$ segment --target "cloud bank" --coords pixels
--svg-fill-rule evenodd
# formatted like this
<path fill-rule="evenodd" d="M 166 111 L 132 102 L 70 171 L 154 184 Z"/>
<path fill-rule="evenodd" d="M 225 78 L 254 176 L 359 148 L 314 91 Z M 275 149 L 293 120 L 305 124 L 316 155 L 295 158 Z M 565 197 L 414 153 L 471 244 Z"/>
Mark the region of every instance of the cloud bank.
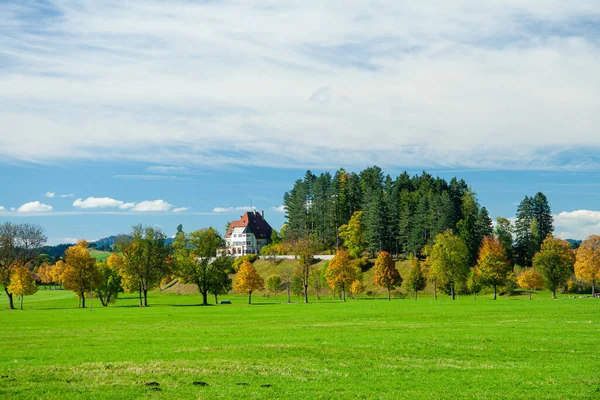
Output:
<path fill-rule="evenodd" d="M 53 210 L 53 207 L 45 204 L 38 201 L 32 201 L 34 202 L 29 202 L 22 205 L 16 210 L 19 213 L 30 213 L 49 212 Z"/>
<path fill-rule="evenodd" d="M 144 212 L 163 212 L 168 211 L 174 206 L 163 200 L 158 200 L 142 201 L 137 203 L 131 202 L 126 202 L 107 197 L 97 198 L 99 197 L 89 197 L 85 200 L 77 199 L 73 202 L 73 207 L 84 209 L 111 208 L 117 208 L 122 210 L 126 210 Z"/>
<path fill-rule="evenodd" d="M 317 1 L 261 3 L 243 0 L 202 2 L 143 0 L 134 2 L 53 0 L 48 2 L 13 2 L 2 6 L 0 19 L 4 34 L 0 40 L 0 115 L 3 158 L 42 162 L 75 159 L 119 159 L 160 163 L 152 173 L 175 173 L 169 165 L 244 165 L 324 168 L 372 164 L 375 159 L 380 166 L 438 166 L 512 169 L 599 168 L 600 84 L 600 3 L 596 1 L 529 0 L 494 2 L 425 0 L 417 2 L 373 2 L 367 7 L 357 0 L 326 4 Z"/>

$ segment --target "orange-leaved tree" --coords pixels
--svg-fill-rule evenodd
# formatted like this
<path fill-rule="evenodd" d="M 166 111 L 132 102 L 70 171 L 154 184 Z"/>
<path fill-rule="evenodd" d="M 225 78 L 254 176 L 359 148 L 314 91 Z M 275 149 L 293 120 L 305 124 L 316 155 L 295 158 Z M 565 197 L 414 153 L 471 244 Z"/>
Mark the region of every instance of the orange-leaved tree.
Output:
<path fill-rule="evenodd" d="M 595 296 L 595 284 L 600 278 L 600 236 L 596 235 L 591 235 L 585 240 L 584 240 L 576 252 L 576 260 L 574 268 L 576 277 L 592 284 L 592 295 Z"/>
<path fill-rule="evenodd" d="M 252 292 L 255 291 L 264 289 L 264 282 L 263 278 L 259 275 L 252 263 L 245 259 L 240 266 L 235 278 L 234 288 L 237 292 L 242 293 L 248 292 L 249 296 L 249 304 L 251 304 L 251 300 Z"/>
<path fill-rule="evenodd" d="M 485 236 L 480 247 L 477 267 L 478 269 L 480 281 L 483 285 L 493 287 L 494 291 L 493 299 L 497 300 L 497 287 L 505 284 L 508 276 L 512 269 L 507 257 L 506 251 L 502 243 L 499 239 L 493 236 Z"/>
<path fill-rule="evenodd" d="M 357 267 L 351 263 L 350 256 L 346 250 L 339 248 L 337 251 L 335 256 L 328 264 L 325 274 L 326 281 L 330 288 L 336 292 L 341 292 L 343 301 L 345 301 L 345 293 L 350 287 L 350 286 L 356 279 L 359 275 L 359 271 Z"/>
<path fill-rule="evenodd" d="M 395 263 L 388 252 L 383 251 L 378 254 L 375 264 L 374 281 L 376 285 L 387 289 L 388 293 L 388 300 L 391 300 L 391 290 L 401 285 L 403 280 L 395 265 Z"/>
<path fill-rule="evenodd" d="M 68 290 L 73 291 L 77 296 L 80 301 L 79 305 L 85 309 L 85 298 L 86 292 L 90 292 L 97 288 L 102 283 L 102 275 L 96 265 L 96 259 L 90 255 L 88 248 L 89 244 L 85 240 L 80 240 L 76 245 L 68 248 L 65 252 L 65 267 L 62 273 L 61 279 L 64 287 Z"/>
<path fill-rule="evenodd" d="M 30 295 L 34 294 L 37 290 L 36 284 L 32 274 L 29 269 L 22 265 L 18 265 L 13 271 L 8 288 L 10 292 L 14 295 L 18 296 L 20 301 L 20 309 L 23 310 L 23 296 Z"/>
<path fill-rule="evenodd" d="M 52 280 L 52 282 L 60 286 L 62 286 L 63 282 L 62 278 L 64 270 L 65 270 L 66 266 L 65 262 L 62 260 L 58 260 L 51 268 L 50 273 Z"/>
<path fill-rule="evenodd" d="M 52 267 L 51 265 L 46 263 L 42 263 L 37 269 L 37 275 L 39 279 L 44 285 L 44 289 L 46 289 L 49 284 L 50 286 L 53 281 L 53 279 L 51 271 Z"/>
<path fill-rule="evenodd" d="M 517 283 L 520 287 L 529 290 L 529 299 L 531 299 L 532 290 L 544 287 L 544 282 L 541 274 L 532 268 L 530 268 L 520 274 L 517 278 Z"/>

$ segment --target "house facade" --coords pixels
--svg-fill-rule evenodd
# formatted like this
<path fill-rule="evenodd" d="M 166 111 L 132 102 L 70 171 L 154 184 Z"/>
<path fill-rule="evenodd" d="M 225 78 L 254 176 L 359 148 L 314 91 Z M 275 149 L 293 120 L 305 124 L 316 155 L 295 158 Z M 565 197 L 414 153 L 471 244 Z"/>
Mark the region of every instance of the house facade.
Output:
<path fill-rule="evenodd" d="M 261 248 L 269 244 L 272 231 L 271 227 L 264 218 L 264 212 L 251 211 L 247 212 L 236 221 L 232 221 L 225 235 L 226 247 L 226 255 L 239 256 L 250 254 L 259 254 Z"/>

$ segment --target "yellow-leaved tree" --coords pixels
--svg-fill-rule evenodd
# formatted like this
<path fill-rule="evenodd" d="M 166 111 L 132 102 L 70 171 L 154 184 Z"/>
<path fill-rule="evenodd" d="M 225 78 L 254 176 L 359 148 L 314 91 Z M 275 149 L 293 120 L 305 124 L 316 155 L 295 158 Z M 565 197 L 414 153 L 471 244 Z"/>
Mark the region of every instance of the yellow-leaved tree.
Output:
<path fill-rule="evenodd" d="M 493 299 L 497 300 L 497 287 L 506 283 L 508 276 L 512 269 L 507 257 L 505 248 L 498 238 L 491 236 L 484 236 L 479 252 L 477 268 L 479 273 L 480 282 L 484 285 L 493 287 L 494 292 Z"/>
<path fill-rule="evenodd" d="M 46 263 L 42 263 L 37 269 L 37 275 L 39 279 L 44 285 L 44 289 L 47 289 L 47 286 L 51 285 L 52 281 L 53 283 L 53 278 L 51 272 L 52 266 Z"/>
<path fill-rule="evenodd" d="M 343 241 L 350 254 L 354 258 L 359 258 L 366 249 L 367 247 L 367 242 L 365 238 L 365 229 L 363 221 L 363 211 L 356 211 L 351 217 L 348 223 L 339 227 L 339 236 Z"/>
<path fill-rule="evenodd" d="M 595 296 L 595 284 L 600 278 L 600 236 L 596 235 L 591 235 L 585 240 L 584 240 L 576 252 L 576 260 L 574 268 L 576 277 L 592 284 L 592 296 Z"/>
<path fill-rule="evenodd" d="M 335 256 L 329 263 L 325 272 L 325 276 L 328 286 L 335 292 L 341 292 L 343 301 L 345 301 L 345 293 L 360 274 L 357 268 L 351 262 L 349 253 L 340 247 L 337 251 Z"/>
<path fill-rule="evenodd" d="M 363 292 L 364 292 L 365 288 L 362 281 L 358 279 L 357 279 L 352 282 L 352 283 L 350 287 L 350 291 L 354 297 L 358 300 L 358 295 Z"/>
<path fill-rule="evenodd" d="M 556 299 L 556 294 L 557 290 L 560 286 L 565 284 L 574 272 L 575 255 L 569 243 L 565 240 L 553 237 L 550 233 L 542 243 L 541 250 L 533 257 L 533 266 L 543 277 L 546 287 L 552 291 L 552 297 Z"/>
<path fill-rule="evenodd" d="M 375 264 L 374 280 L 376 285 L 387 289 L 388 293 L 388 302 L 391 298 L 391 290 L 401 285 L 403 280 L 395 265 L 395 263 L 388 252 L 383 251 L 378 254 Z"/>
<path fill-rule="evenodd" d="M 63 282 L 62 278 L 66 265 L 63 260 L 59 260 L 51 267 L 50 272 L 51 278 L 53 283 L 57 284 L 62 287 Z"/>
<path fill-rule="evenodd" d="M 19 297 L 20 305 L 20 309 L 23 310 L 23 297 L 27 295 L 31 295 L 37 292 L 37 287 L 34 279 L 32 274 L 29 269 L 22 265 L 19 265 L 13 269 L 13 271 L 8 288 L 11 293 Z"/>
<path fill-rule="evenodd" d="M 100 271 L 96 265 L 96 259 L 90 255 L 88 248 L 89 244 L 83 240 L 79 240 L 77 245 L 69 247 L 65 252 L 65 267 L 62 273 L 61 278 L 63 285 L 66 289 L 74 292 L 77 296 L 79 300 L 79 306 L 85 309 L 85 298 L 86 292 L 90 292 L 97 288 L 102 282 L 102 276 Z"/>
<path fill-rule="evenodd" d="M 255 291 L 264 289 L 264 282 L 263 278 L 259 275 L 254 266 L 248 260 L 244 260 L 240 266 L 235 278 L 234 288 L 237 292 L 242 293 L 248 292 L 249 296 L 249 304 L 251 304 L 251 300 L 252 292 Z"/>
<path fill-rule="evenodd" d="M 529 299 L 531 299 L 531 294 L 534 289 L 542 288 L 544 285 L 544 281 L 542 275 L 532 268 L 530 268 L 520 274 L 517 278 L 517 283 L 520 287 L 529 290 Z"/>

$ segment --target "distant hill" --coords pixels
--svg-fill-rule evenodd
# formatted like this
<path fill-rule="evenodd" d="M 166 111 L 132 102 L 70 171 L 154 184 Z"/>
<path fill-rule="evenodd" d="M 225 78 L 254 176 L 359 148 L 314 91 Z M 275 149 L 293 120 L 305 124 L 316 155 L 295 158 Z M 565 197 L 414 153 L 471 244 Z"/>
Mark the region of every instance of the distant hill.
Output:
<path fill-rule="evenodd" d="M 568 239 L 565 240 L 568 242 L 569 242 L 572 248 L 575 249 L 579 248 L 582 242 L 582 240 Z"/>

